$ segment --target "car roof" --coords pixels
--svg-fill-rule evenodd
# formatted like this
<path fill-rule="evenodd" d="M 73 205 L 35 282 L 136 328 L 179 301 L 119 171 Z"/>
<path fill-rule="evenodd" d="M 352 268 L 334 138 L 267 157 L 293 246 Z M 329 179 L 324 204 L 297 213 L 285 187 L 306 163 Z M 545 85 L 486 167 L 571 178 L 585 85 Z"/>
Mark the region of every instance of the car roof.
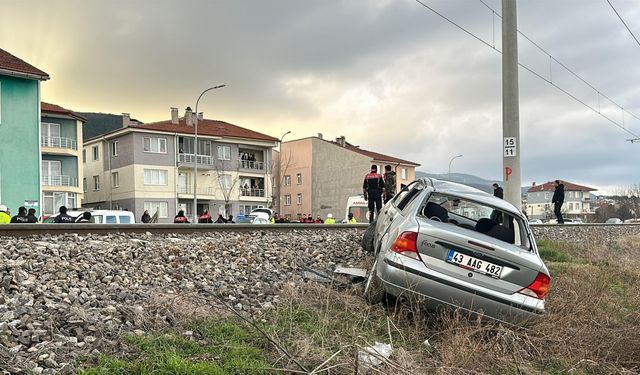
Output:
<path fill-rule="evenodd" d="M 518 214 L 518 216 L 523 217 L 522 213 L 515 206 L 503 199 L 494 196 L 478 189 L 458 183 L 447 181 L 430 178 L 423 178 L 421 179 L 427 186 L 432 186 L 435 192 L 446 194 L 450 194 L 489 205 L 508 212 Z"/>

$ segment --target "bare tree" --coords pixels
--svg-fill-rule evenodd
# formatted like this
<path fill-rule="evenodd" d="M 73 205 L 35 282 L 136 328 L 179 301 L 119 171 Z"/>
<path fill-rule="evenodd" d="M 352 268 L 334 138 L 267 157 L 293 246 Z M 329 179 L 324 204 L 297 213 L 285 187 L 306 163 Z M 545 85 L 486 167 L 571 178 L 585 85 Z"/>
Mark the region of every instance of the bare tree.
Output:
<path fill-rule="evenodd" d="M 286 174 L 292 162 L 291 150 L 284 155 L 280 152 L 277 153 L 277 158 L 271 158 L 274 160 L 274 164 L 271 167 L 273 174 L 274 181 L 277 181 L 273 190 L 272 188 L 272 198 L 273 206 L 279 213 L 282 209 L 280 200 L 281 196 L 281 186 L 283 185 Z"/>
<path fill-rule="evenodd" d="M 217 187 L 220 191 L 224 201 L 224 217 L 228 216 L 232 211 L 232 203 L 231 203 L 234 191 L 239 185 L 239 177 L 238 170 L 233 170 L 225 168 L 226 164 L 225 161 L 221 161 L 215 165 L 216 181 Z M 230 172 L 236 172 L 233 176 Z"/>

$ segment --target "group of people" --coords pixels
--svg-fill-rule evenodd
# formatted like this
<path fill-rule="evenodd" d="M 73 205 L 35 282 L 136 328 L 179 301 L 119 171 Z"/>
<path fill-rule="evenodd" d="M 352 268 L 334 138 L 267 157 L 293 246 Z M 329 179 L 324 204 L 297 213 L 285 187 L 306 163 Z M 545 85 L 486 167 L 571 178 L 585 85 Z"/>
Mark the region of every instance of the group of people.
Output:
<path fill-rule="evenodd" d="M 217 224 L 228 223 L 236 223 L 233 219 L 233 215 L 230 215 L 225 219 L 222 214 L 218 214 L 218 218 L 214 221 L 209 211 L 205 209 L 203 213 L 198 217 L 198 223 L 208 223 L 212 224 L 213 223 Z M 174 223 L 183 224 L 191 223 L 185 215 L 183 210 L 179 210 L 177 215 L 174 218 Z M 147 210 L 143 216 L 143 223 L 144 221 L 144 215 L 148 215 Z"/>
<path fill-rule="evenodd" d="M 244 168 L 250 168 L 254 167 L 255 169 L 255 162 L 257 161 L 255 157 L 255 154 L 250 152 L 242 152 L 240 157 L 242 166 Z"/>
<path fill-rule="evenodd" d="M 32 208 L 28 210 L 22 206 L 18 208 L 18 214 L 12 217 L 10 208 L 5 205 L 0 204 L 0 224 L 5 224 L 16 223 L 20 224 L 29 223 L 37 223 L 39 219 L 35 216 L 36 210 Z"/>
<path fill-rule="evenodd" d="M 372 223 L 377 216 L 383 204 L 391 200 L 396 195 L 396 174 L 391 165 L 386 165 L 384 176 L 378 173 L 377 165 L 372 165 L 371 168 L 370 173 L 365 176 L 363 186 L 364 199 L 368 201 L 369 217 L 369 222 Z"/>

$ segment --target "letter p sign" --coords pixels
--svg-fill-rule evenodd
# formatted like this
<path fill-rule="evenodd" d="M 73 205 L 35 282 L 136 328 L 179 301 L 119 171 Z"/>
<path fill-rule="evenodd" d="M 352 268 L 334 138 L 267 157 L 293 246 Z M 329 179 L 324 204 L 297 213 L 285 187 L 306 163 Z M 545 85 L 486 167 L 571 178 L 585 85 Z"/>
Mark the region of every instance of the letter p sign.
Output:
<path fill-rule="evenodd" d="M 509 177 L 512 173 L 513 172 L 511 168 L 510 167 L 506 167 L 505 170 L 505 181 L 508 181 L 509 179 Z"/>

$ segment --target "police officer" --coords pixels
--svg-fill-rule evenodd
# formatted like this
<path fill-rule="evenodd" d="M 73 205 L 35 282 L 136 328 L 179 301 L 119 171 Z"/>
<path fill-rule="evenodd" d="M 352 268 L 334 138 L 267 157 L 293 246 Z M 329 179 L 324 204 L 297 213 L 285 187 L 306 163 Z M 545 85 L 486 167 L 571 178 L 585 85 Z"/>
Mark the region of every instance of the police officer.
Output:
<path fill-rule="evenodd" d="M 376 218 L 382 206 L 382 198 L 384 191 L 384 181 L 382 176 L 377 171 L 377 166 L 372 164 L 370 173 L 365 176 L 363 184 L 363 191 L 365 200 L 368 200 L 368 206 L 370 214 L 369 217 L 369 222 L 372 223 L 374 219 L 374 209 Z"/>
<path fill-rule="evenodd" d="M 385 203 L 390 201 L 395 195 L 396 191 L 396 172 L 392 170 L 392 165 L 385 165 L 384 182 L 385 189 L 384 200 Z"/>
<path fill-rule="evenodd" d="M 35 216 L 36 212 L 36 210 L 32 208 L 29 208 L 27 216 L 29 224 L 30 223 L 36 223 L 38 222 L 38 218 Z"/>
<path fill-rule="evenodd" d="M 28 223 L 30 222 L 27 214 L 27 210 L 25 207 L 21 206 L 18 210 L 18 214 L 12 217 L 11 219 L 11 223 Z"/>
<path fill-rule="evenodd" d="M 11 218 L 8 213 L 8 209 L 7 206 L 0 204 L 0 224 L 8 224 L 11 222 Z"/>
<path fill-rule="evenodd" d="M 73 217 L 67 214 L 67 209 L 64 205 L 59 208 L 59 214 L 54 220 L 55 223 L 74 223 L 74 220 L 75 221 Z"/>

